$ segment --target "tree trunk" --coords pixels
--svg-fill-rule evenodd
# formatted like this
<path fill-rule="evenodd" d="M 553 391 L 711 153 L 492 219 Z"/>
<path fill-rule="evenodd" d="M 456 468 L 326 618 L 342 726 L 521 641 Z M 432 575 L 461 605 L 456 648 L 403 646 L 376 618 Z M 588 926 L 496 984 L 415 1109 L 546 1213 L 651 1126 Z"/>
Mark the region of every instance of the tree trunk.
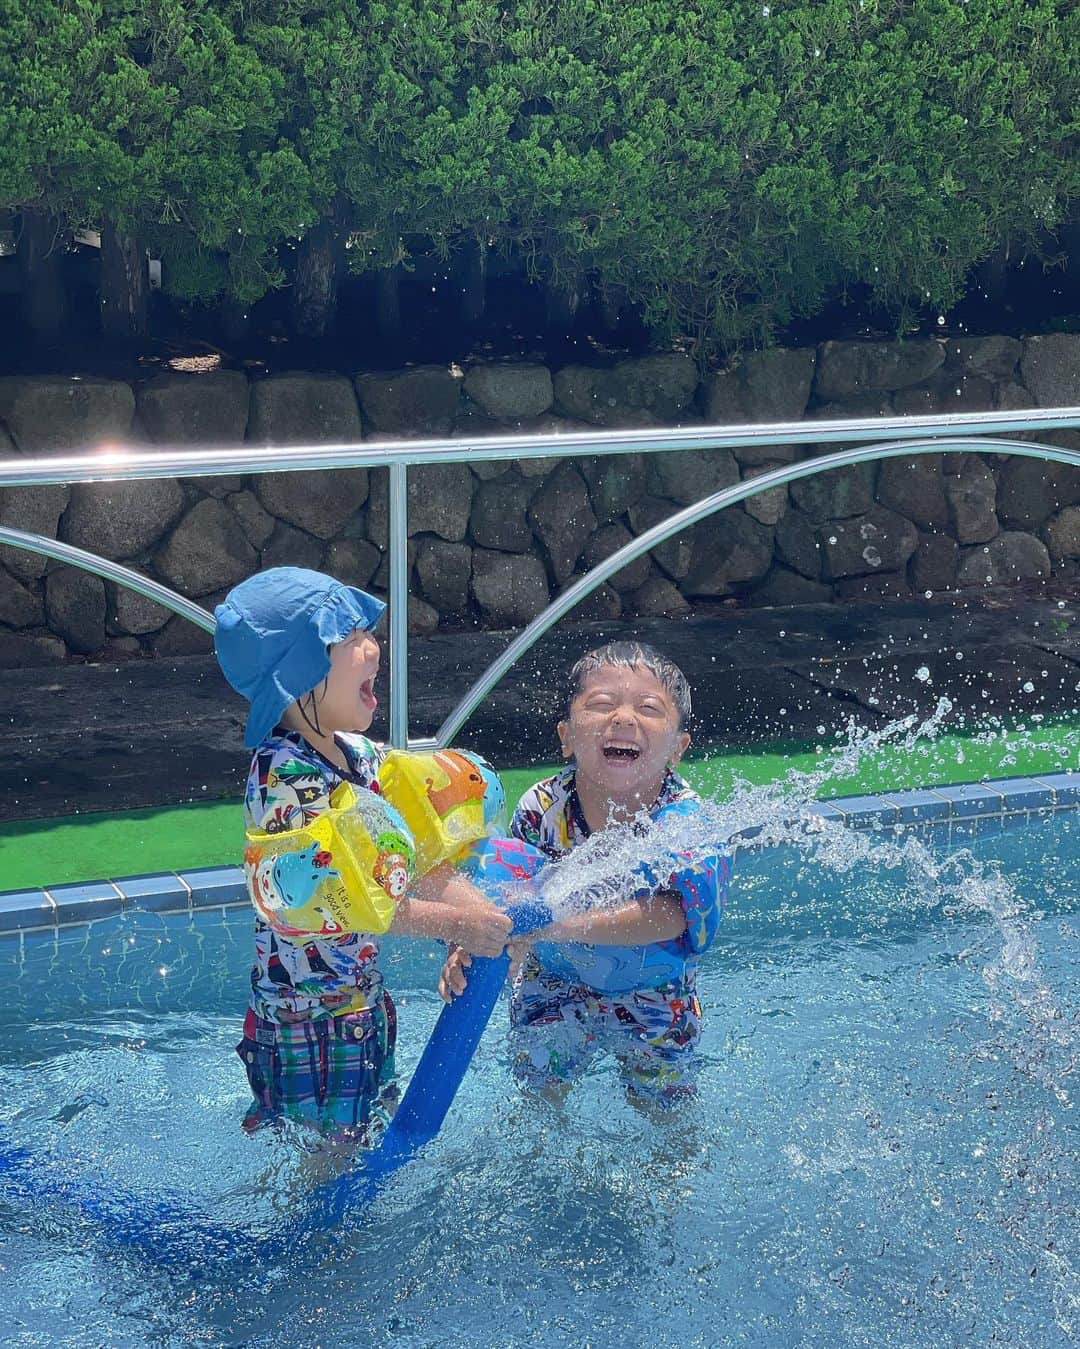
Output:
<path fill-rule="evenodd" d="M 310 338 L 324 338 L 333 323 L 336 312 L 339 268 L 342 254 L 342 243 L 331 220 L 321 222 L 304 236 L 299 246 L 291 297 L 292 326 L 298 335 Z"/>
<path fill-rule="evenodd" d="M 600 319 L 607 333 L 612 334 L 616 333 L 619 329 L 625 297 L 621 288 L 610 288 L 601 282 L 598 287 L 598 296 L 597 303 Z"/>
<path fill-rule="evenodd" d="M 146 252 L 135 237 L 119 232 L 111 222 L 104 221 L 101 232 L 101 309 L 102 329 L 104 336 L 120 340 L 133 340 L 146 336 L 148 331 L 148 284 Z"/>
<path fill-rule="evenodd" d="M 551 328 L 567 329 L 572 325 L 580 303 L 580 286 L 578 278 L 564 278 L 557 282 L 549 280 L 545 287 L 545 299 L 547 322 Z"/>
<path fill-rule="evenodd" d="M 400 339 L 402 331 L 400 299 L 400 287 L 401 267 L 395 267 L 381 269 L 375 273 L 375 303 L 376 321 L 379 332 L 386 338 Z"/>
<path fill-rule="evenodd" d="M 62 247 L 60 225 L 53 216 L 25 209 L 21 215 L 21 225 L 17 248 L 24 319 L 35 334 L 42 337 L 56 337 L 64 330 L 67 320 L 67 300 L 61 268 Z"/>
<path fill-rule="evenodd" d="M 483 317 L 486 305 L 487 244 L 479 239 L 472 239 L 464 246 L 461 256 L 462 290 L 461 318 L 463 323 L 468 325 L 478 323 Z"/>
<path fill-rule="evenodd" d="M 224 337 L 229 343 L 240 343 L 246 341 L 250 334 L 250 319 L 249 306 L 242 303 L 233 296 L 225 296 L 218 307 L 218 317 Z"/>
<path fill-rule="evenodd" d="M 976 277 L 983 289 L 989 302 L 996 307 L 1002 306 L 1006 302 L 1009 283 L 1009 262 L 1007 247 L 1000 247 L 976 269 Z"/>

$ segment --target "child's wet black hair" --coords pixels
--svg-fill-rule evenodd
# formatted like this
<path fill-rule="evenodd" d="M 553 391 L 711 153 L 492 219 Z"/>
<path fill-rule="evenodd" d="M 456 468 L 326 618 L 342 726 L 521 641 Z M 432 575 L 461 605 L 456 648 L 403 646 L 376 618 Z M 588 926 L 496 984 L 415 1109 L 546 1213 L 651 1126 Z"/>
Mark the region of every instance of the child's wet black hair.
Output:
<path fill-rule="evenodd" d="M 650 645 L 633 641 L 615 641 L 589 651 L 574 664 L 569 673 L 566 703 L 568 713 L 573 700 L 581 693 L 589 676 L 604 667 L 642 668 L 648 670 L 668 693 L 678 713 L 681 730 L 688 729 L 692 714 L 691 692 L 685 676 L 676 664 Z"/>

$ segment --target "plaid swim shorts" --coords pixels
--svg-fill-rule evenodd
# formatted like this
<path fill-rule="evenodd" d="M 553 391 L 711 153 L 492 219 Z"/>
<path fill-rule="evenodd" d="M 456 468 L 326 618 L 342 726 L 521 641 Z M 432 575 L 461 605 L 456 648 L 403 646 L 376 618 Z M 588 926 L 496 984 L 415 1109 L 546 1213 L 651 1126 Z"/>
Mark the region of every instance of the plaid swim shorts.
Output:
<path fill-rule="evenodd" d="M 396 1011 L 386 990 L 373 1008 L 332 1016 L 280 1024 L 263 1018 L 249 1008 L 244 1022 L 243 1037 L 237 1047 L 255 1101 L 245 1115 L 244 1126 L 249 1132 L 274 1119 L 284 1118 L 301 1122 L 328 1134 L 355 1133 L 365 1142 L 373 1124 L 380 1128 L 391 1116 L 398 1094 L 394 1078 L 394 1053 L 396 1038 Z"/>

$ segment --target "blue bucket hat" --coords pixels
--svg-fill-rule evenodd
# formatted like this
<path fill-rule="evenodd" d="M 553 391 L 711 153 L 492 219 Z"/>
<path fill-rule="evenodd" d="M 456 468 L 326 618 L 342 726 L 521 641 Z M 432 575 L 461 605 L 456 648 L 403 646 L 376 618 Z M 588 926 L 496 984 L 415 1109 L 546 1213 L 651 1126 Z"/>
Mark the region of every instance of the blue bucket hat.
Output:
<path fill-rule="evenodd" d="M 308 569 L 288 566 L 261 571 L 233 588 L 215 611 L 215 650 L 225 678 L 251 705 L 245 731 L 245 745 L 253 749 L 274 729 L 286 708 L 321 684 L 331 668 L 328 647 L 349 637 L 356 629 L 372 630 L 387 606 L 360 589 L 350 587 L 328 575 Z"/>

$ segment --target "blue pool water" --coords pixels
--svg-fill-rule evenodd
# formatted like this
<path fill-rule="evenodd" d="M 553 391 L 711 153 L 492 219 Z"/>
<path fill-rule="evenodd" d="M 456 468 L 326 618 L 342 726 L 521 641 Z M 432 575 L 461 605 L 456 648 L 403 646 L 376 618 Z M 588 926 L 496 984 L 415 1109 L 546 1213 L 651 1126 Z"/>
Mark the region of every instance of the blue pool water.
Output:
<path fill-rule="evenodd" d="M 677 1117 L 655 1120 L 625 1102 L 610 1067 L 599 1066 L 561 1109 L 521 1097 L 506 1070 L 505 1013 L 498 1011 L 443 1135 L 343 1231 L 310 1236 L 287 1260 L 161 1268 L 107 1243 L 95 1224 L 61 1203 L 26 1206 L 0 1193 L 1 1337 L 6 1344 L 351 1346 L 370 1340 L 405 1346 L 977 1345 L 1064 1346 L 1080 1334 L 1080 1150 L 1076 1118 L 1080 885 L 1080 815 L 1067 813 L 1003 833 L 912 843 L 843 831 L 807 844 L 740 853 L 723 938 L 704 961 L 701 991 L 707 1014 L 700 1096 Z M 234 1053 L 249 961 L 249 914 L 219 910 L 186 917 L 134 913 L 49 937 L 31 934 L 1 945 L 0 1126 L 7 1137 L 33 1147 L 54 1176 L 96 1177 L 103 1190 L 178 1198 L 195 1212 L 269 1231 L 299 1205 L 323 1161 L 295 1137 L 240 1133 L 246 1087 Z M 399 1001 L 402 1069 L 409 1072 L 437 1012 L 435 953 L 403 941 L 390 947 L 387 978 Z"/>

